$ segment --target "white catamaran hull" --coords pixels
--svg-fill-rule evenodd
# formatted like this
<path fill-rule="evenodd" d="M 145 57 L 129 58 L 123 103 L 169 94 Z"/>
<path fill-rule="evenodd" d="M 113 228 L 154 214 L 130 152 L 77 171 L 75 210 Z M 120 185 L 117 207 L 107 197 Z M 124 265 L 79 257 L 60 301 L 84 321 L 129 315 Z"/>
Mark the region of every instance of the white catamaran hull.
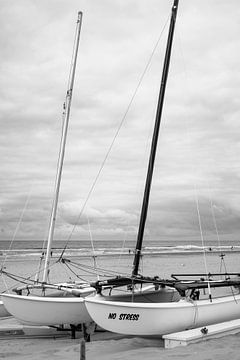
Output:
<path fill-rule="evenodd" d="M 3 303 L 4 302 L 0 300 L 0 318 L 4 317 L 8 317 L 12 315 L 6 310 L 6 309 Z"/>
<path fill-rule="evenodd" d="M 209 300 L 188 301 L 182 298 L 179 302 L 159 303 L 139 303 L 113 302 L 104 300 L 104 297 L 97 295 L 97 296 L 85 299 L 86 306 L 89 313 L 93 320 L 100 326 L 106 330 L 122 334 L 135 335 L 161 335 L 216 323 L 240 318 L 240 294 L 233 296 L 229 296 L 213 299 L 211 303 Z"/>
<path fill-rule="evenodd" d="M 12 314 L 16 319 L 23 323 L 34 325 L 50 325 L 71 324 L 75 325 L 87 322 L 91 322 L 92 320 L 87 311 L 83 297 L 47 297 L 15 295 L 16 294 L 4 294 L 2 297 L 4 305 L 8 312 Z"/>

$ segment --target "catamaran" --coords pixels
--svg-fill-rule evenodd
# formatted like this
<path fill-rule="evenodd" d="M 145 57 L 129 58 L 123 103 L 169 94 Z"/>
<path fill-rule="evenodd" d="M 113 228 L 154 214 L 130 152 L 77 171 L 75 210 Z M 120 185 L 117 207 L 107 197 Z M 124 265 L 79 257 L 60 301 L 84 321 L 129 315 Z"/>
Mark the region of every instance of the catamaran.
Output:
<path fill-rule="evenodd" d="M 60 147 L 55 189 L 49 227 L 47 247 L 43 277 L 42 281 L 25 286 L 19 287 L 15 290 L 16 294 L 2 294 L 2 299 L 6 310 L 21 322 L 34 325 L 60 325 L 65 324 L 76 325 L 82 323 L 91 322 L 92 320 L 87 311 L 84 301 L 84 297 L 95 292 L 95 289 L 86 282 L 82 281 L 72 283 L 50 284 L 48 282 L 51 255 L 58 201 L 61 179 L 64 157 L 66 140 L 68 127 L 73 89 L 79 44 L 82 19 L 82 12 L 78 12 L 76 34 L 73 52 L 73 62 L 71 67 L 69 84 L 64 105 L 63 118 L 63 127 Z M 35 290 L 35 294 L 31 293 Z M 28 294 L 24 295 L 25 291 Z"/>
<path fill-rule="evenodd" d="M 93 320 L 104 329 L 117 333 L 135 335 L 163 335 L 169 333 L 240 318 L 240 279 L 238 273 L 210 274 L 173 274 L 171 279 L 163 279 L 159 276 L 153 277 L 142 276 L 139 272 L 139 266 L 146 220 L 157 145 L 169 67 L 179 0 L 174 0 L 171 12 L 171 16 L 160 89 L 148 167 L 140 219 L 132 273 L 129 277 L 118 276 L 118 277 L 96 282 L 92 285 L 97 289 L 97 295 L 85 298 L 86 307 Z M 124 296 L 120 293 L 113 295 L 113 290 L 125 287 L 127 292 Z M 105 295 L 107 290 L 109 294 Z"/>

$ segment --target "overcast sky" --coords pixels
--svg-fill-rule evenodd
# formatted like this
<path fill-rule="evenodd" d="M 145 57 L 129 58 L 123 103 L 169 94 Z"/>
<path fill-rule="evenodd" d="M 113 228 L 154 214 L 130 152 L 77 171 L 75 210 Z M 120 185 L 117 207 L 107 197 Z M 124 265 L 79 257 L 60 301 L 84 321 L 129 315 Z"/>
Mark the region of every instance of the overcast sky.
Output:
<path fill-rule="evenodd" d="M 52 201 L 62 122 L 62 108 L 67 87 L 78 10 L 83 11 L 83 19 L 74 91 L 55 235 L 56 239 L 68 239 L 77 220 L 72 239 L 89 239 L 89 224 L 94 239 L 132 239 L 136 237 L 160 80 L 170 14 L 172 0 L 1 0 L 0 63 L 0 149 L 1 169 L 0 173 L 1 195 L 0 199 L 1 239 L 46 239 Z M 240 231 L 240 169 L 239 164 L 240 142 L 239 124 L 240 108 L 240 9 L 238 0 L 180 0 L 160 136 L 146 231 L 146 239 L 200 239 L 197 205 L 198 201 L 204 239 L 216 239 L 215 218 L 221 240 L 238 240 Z M 104 167 L 80 220 L 79 214 L 125 113 L 158 40 L 158 46 Z"/>

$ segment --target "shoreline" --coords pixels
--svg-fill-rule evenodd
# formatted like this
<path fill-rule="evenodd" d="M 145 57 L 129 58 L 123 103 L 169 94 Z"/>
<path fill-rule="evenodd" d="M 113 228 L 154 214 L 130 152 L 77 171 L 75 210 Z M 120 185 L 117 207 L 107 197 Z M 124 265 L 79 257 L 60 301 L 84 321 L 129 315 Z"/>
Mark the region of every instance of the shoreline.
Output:
<path fill-rule="evenodd" d="M 210 248 L 205 250 L 201 249 L 197 250 L 196 249 L 180 250 L 165 250 L 153 251 L 143 250 L 141 254 L 142 257 L 152 257 L 171 256 L 192 255 L 213 254 L 240 254 L 240 249 L 218 249 Z M 98 253 L 92 254 L 86 253 L 82 255 L 81 250 L 77 250 L 78 254 L 73 254 L 74 251 L 76 253 L 76 249 L 72 249 L 65 252 L 65 257 L 74 258 L 82 258 L 86 259 L 88 258 L 92 259 L 112 257 L 127 257 L 125 258 L 131 257 L 135 254 L 133 250 L 126 252 L 115 251 L 103 252 L 109 250 L 102 250 Z M 7 261 L 16 260 L 22 261 L 22 259 L 27 260 L 34 260 L 38 259 L 42 256 L 42 252 L 35 251 L 29 250 L 25 251 L 19 250 L 12 250 L 8 254 L 8 250 L 4 251 L 0 251 L 0 261 L 7 259 Z M 54 248 L 53 250 L 52 259 L 56 259 L 60 257 L 61 253 L 60 251 L 54 253 Z M 95 251 L 98 252 L 98 250 Z"/>

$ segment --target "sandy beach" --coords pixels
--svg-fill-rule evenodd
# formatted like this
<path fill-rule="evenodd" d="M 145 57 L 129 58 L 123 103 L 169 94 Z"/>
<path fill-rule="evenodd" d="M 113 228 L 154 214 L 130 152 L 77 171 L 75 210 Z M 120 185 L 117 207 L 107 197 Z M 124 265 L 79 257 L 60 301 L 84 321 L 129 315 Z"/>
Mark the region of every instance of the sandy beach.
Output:
<path fill-rule="evenodd" d="M 239 360 L 239 339 L 240 335 L 234 335 L 228 336 L 218 339 L 209 340 L 199 343 L 172 349 L 164 349 L 162 339 L 151 339 L 132 337 L 125 337 L 115 334 L 99 332 L 92 336 L 92 341 L 86 344 L 86 360 L 121 360 L 125 359 L 132 360 L 138 359 L 139 360 L 147 359 L 156 360 L 181 359 L 210 360 L 212 359 L 225 360 L 230 357 L 233 360 Z M 1 351 L 0 358 L 12 360 L 15 359 L 44 360 L 49 359 L 68 360 L 80 359 L 80 345 L 82 338 L 71 339 L 70 335 L 66 335 L 60 338 L 18 338 L 13 335 L 8 335 L 5 339 L 1 338 L 0 343 Z"/>

